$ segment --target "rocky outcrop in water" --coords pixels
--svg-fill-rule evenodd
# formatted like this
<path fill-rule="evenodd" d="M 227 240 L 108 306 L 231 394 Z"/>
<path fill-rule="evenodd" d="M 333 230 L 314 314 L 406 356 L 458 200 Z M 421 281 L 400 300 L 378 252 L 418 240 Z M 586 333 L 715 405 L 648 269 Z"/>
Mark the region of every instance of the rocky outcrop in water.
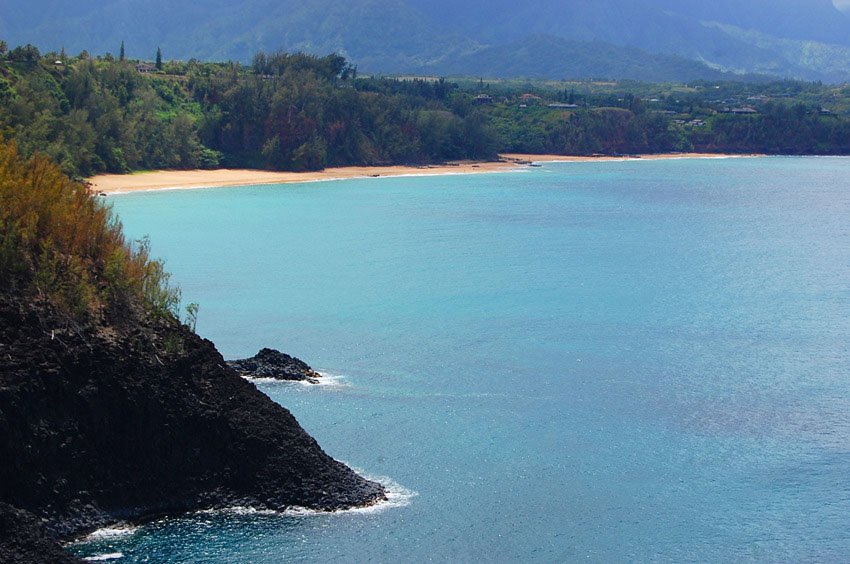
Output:
<path fill-rule="evenodd" d="M 295 506 L 331 510 L 373 504 L 385 498 L 382 486 L 361 477 L 327 455 L 290 414 L 230 368 L 213 345 L 170 318 L 142 316 L 108 324 L 99 321 L 79 326 L 47 306 L 0 294 L 0 501 L 33 514 L 50 538 L 68 538 L 117 521 L 130 521 L 206 508 L 240 505 L 279 509 Z M 39 531 L 31 531 L 32 538 L 39 538 Z"/>
<path fill-rule="evenodd" d="M 312 383 L 318 383 L 321 375 L 301 360 L 276 350 L 267 348 L 263 348 L 253 357 L 247 359 L 228 361 L 228 365 L 235 370 L 242 376 L 293 381 L 306 381 Z"/>

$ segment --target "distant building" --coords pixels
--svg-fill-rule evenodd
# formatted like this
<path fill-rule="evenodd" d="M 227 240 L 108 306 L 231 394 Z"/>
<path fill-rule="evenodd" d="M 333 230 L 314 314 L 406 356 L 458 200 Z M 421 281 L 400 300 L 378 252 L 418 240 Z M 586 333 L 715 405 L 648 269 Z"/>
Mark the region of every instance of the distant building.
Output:
<path fill-rule="evenodd" d="M 535 104 L 539 103 L 542 99 L 541 97 L 534 94 L 528 93 L 523 93 L 519 98 L 522 103 L 529 104 Z"/>
<path fill-rule="evenodd" d="M 136 71 L 143 74 L 156 72 L 157 68 L 153 65 L 146 63 L 137 63 L 135 66 Z"/>
<path fill-rule="evenodd" d="M 575 109 L 579 107 L 577 104 L 563 103 L 551 103 L 547 105 L 548 108 L 559 109 Z"/>
<path fill-rule="evenodd" d="M 746 115 L 759 114 L 758 110 L 748 106 L 743 107 L 731 108 L 725 108 L 722 113 L 736 114 L 741 115 Z"/>
<path fill-rule="evenodd" d="M 480 94 L 474 97 L 474 103 L 477 104 L 488 105 L 493 103 L 493 100 L 491 96 L 487 94 Z"/>

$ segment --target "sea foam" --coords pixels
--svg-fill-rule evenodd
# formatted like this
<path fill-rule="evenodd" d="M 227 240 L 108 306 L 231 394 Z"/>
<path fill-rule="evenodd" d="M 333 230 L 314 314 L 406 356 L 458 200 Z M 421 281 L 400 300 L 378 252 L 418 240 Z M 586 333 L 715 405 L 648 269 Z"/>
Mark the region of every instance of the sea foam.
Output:
<path fill-rule="evenodd" d="M 246 506 L 234 506 L 223 508 L 196 510 L 195 515 L 275 516 L 296 517 L 306 517 L 336 515 L 367 514 L 373 514 L 396 508 L 400 508 L 410 505 L 411 500 L 419 494 L 405 487 L 388 477 L 382 476 L 371 476 L 355 468 L 356 472 L 369 480 L 380 483 L 385 489 L 388 498 L 372 505 L 363 507 L 357 507 L 332 511 L 325 511 L 296 506 L 285 510 L 260 509 Z"/>
<path fill-rule="evenodd" d="M 223 514 L 228 515 L 246 516 L 259 515 L 267 515 L 271 516 L 280 514 L 282 512 L 270 509 L 263 509 L 246 506 L 231 506 L 231 507 L 212 509 L 205 509 L 194 512 L 195 515 L 219 515 Z"/>
<path fill-rule="evenodd" d="M 247 380 L 255 384 L 261 384 L 265 385 L 270 384 L 298 385 L 308 387 L 340 388 L 351 387 L 351 383 L 347 381 L 347 376 L 318 371 L 321 377 L 315 381 L 301 380 L 285 380 L 267 377 L 260 377 L 242 376 Z"/>
<path fill-rule="evenodd" d="M 106 540 L 130 536 L 136 533 L 139 529 L 139 527 L 126 524 L 120 524 L 98 529 L 88 535 L 81 540 L 84 542 Z"/>
<path fill-rule="evenodd" d="M 409 506 L 413 498 L 420 494 L 405 487 L 388 477 L 382 476 L 371 476 L 355 468 L 356 472 L 369 480 L 380 483 L 385 489 L 387 499 L 369 506 L 339 510 L 330 512 L 298 507 L 290 508 L 282 513 L 287 516 L 300 517 L 323 515 L 352 514 L 374 514 L 383 512 L 391 509 Z"/>
<path fill-rule="evenodd" d="M 81 558 L 85 561 L 107 561 L 120 559 L 124 557 L 124 554 L 120 552 L 115 552 L 111 553 L 106 553 L 87 557 Z"/>

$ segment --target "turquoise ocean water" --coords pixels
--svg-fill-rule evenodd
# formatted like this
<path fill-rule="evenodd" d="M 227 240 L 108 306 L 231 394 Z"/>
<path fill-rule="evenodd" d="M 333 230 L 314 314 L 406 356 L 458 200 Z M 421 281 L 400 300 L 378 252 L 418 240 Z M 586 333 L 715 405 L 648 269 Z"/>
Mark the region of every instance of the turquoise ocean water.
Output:
<path fill-rule="evenodd" d="M 334 377 L 324 386 L 259 382 L 259 388 L 290 409 L 329 454 L 392 486 L 393 502 L 378 509 L 335 514 L 266 514 L 244 510 L 204 513 L 121 531 L 105 531 L 74 549 L 80 554 L 129 562 L 428 561 L 846 561 L 850 554 L 850 160 L 838 158 L 765 158 L 551 164 L 514 173 L 356 180 L 274 186 L 141 193 L 110 198 L 133 239 L 148 234 L 189 301 L 200 302 L 198 332 L 214 341 L 227 359 L 249 356 L 265 345 L 291 353 Z"/>

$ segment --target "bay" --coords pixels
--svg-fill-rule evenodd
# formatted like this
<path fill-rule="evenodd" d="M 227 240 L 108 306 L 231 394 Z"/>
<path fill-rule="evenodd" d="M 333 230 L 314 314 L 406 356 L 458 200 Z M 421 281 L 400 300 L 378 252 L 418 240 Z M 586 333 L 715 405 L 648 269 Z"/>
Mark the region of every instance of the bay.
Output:
<path fill-rule="evenodd" d="M 329 454 L 392 486 L 393 503 L 377 509 L 334 514 L 274 515 L 239 510 L 168 519 L 73 546 L 80 556 L 111 555 L 124 562 L 434 561 L 754 561 L 842 560 L 850 548 L 850 159 L 825 157 L 554 163 L 514 173 L 369 179 L 286 185 L 140 193 L 110 197 L 130 239 L 150 234 L 154 255 L 164 257 L 186 300 L 201 303 L 197 332 L 215 342 L 226 358 L 246 357 L 267 345 L 298 356 L 332 377 L 328 386 L 259 382 L 260 389 L 291 410 Z"/>

